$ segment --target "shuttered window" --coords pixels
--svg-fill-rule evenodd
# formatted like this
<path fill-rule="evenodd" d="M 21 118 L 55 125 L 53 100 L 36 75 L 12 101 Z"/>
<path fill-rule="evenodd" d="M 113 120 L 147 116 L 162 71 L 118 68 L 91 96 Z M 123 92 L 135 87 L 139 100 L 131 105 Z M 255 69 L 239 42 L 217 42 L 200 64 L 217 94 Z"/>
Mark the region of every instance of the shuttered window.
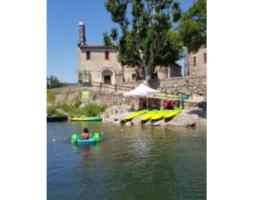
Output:
<path fill-rule="evenodd" d="M 194 56 L 193 59 L 193 66 L 196 66 L 196 56 Z"/>
<path fill-rule="evenodd" d="M 109 60 L 109 52 L 107 51 L 105 51 L 105 60 Z"/>
<path fill-rule="evenodd" d="M 90 60 L 91 59 L 91 55 L 90 51 L 87 51 L 86 54 L 86 60 Z"/>

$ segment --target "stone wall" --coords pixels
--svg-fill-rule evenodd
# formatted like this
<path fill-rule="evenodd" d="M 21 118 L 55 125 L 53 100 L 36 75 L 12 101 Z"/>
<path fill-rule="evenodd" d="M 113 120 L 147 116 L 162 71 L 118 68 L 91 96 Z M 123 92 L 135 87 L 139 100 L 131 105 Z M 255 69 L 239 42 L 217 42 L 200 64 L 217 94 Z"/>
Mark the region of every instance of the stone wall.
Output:
<path fill-rule="evenodd" d="M 139 108 L 138 107 L 139 98 L 129 97 L 125 97 L 123 96 L 123 92 L 115 92 L 114 89 L 103 87 L 101 89 L 98 87 L 92 87 L 88 90 L 90 91 L 90 96 L 89 103 L 94 103 L 101 104 L 109 106 L 117 105 L 121 105 L 125 104 L 129 105 L 135 109 Z M 63 87 L 65 88 L 50 89 L 49 91 L 53 92 L 55 95 L 55 103 L 64 103 L 62 102 L 69 103 L 69 104 L 75 101 L 76 98 L 80 98 L 83 88 L 79 87 Z"/>
<path fill-rule="evenodd" d="M 94 103 L 101 104 L 109 106 L 113 106 L 128 105 L 134 108 L 134 109 L 138 109 L 139 99 L 140 98 L 128 97 L 124 97 L 122 93 L 109 92 L 105 92 L 90 90 L 91 96 L 90 102 Z"/>
<path fill-rule="evenodd" d="M 162 80 L 156 80 L 151 82 L 150 86 L 159 90 L 163 93 L 178 95 L 184 95 L 201 96 L 205 101 L 207 94 L 207 85 L 206 76 L 198 76 L 194 77 L 191 76 L 187 77 L 181 77 L 173 78 Z M 140 84 L 143 81 L 137 81 L 133 82 L 129 82 L 119 85 L 107 85 L 101 84 L 91 86 L 89 89 L 92 98 L 91 101 L 92 101 L 108 105 L 134 104 L 135 106 L 137 101 L 138 103 L 138 98 L 130 97 L 128 98 L 123 96 L 123 93 L 131 90 Z M 80 92 L 84 89 L 80 87 L 75 86 L 73 87 L 61 88 L 57 89 L 53 89 L 49 90 L 56 94 L 56 102 L 67 101 L 71 101 L 80 96 Z"/>
<path fill-rule="evenodd" d="M 196 95 L 206 97 L 207 93 L 207 83 L 206 76 L 189 76 L 185 77 L 176 77 L 160 80 L 155 80 L 151 81 L 150 85 L 151 87 L 159 90 L 163 93 L 165 93 L 177 95 Z M 127 82 L 120 85 L 129 88 L 134 88 L 138 86 L 143 81 L 136 81 L 132 82 Z"/>
<path fill-rule="evenodd" d="M 159 90 L 163 93 L 165 93 L 177 95 L 194 95 L 206 97 L 207 93 L 207 83 L 206 76 L 198 76 L 194 77 L 188 76 L 190 77 L 184 77 L 172 78 L 165 80 L 157 81 L 151 85 L 153 86 L 153 87 L 158 89 Z"/>

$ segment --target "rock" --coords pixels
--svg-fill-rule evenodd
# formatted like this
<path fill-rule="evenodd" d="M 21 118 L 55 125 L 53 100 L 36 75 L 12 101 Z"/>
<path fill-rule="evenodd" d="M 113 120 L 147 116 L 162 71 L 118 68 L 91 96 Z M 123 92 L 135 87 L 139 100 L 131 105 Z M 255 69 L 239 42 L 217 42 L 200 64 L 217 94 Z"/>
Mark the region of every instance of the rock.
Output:
<path fill-rule="evenodd" d="M 134 125 L 132 121 L 129 121 L 125 123 L 126 126 L 130 126 Z"/>
<path fill-rule="evenodd" d="M 199 117 L 195 114 L 191 114 L 190 111 L 190 110 L 186 110 L 184 111 L 169 122 L 167 122 L 171 125 L 178 126 L 185 126 L 183 127 L 190 126 L 194 126 Z"/>
<path fill-rule="evenodd" d="M 198 127 L 206 127 L 207 125 L 207 120 L 203 118 L 199 118 L 199 120 L 197 121 L 195 125 Z"/>
<path fill-rule="evenodd" d="M 159 121 L 151 123 L 152 126 L 160 126 L 162 124 L 160 123 L 162 122 Z"/>
<path fill-rule="evenodd" d="M 141 118 L 140 117 L 136 117 L 136 118 L 132 120 L 133 124 L 136 125 L 141 125 Z"/>

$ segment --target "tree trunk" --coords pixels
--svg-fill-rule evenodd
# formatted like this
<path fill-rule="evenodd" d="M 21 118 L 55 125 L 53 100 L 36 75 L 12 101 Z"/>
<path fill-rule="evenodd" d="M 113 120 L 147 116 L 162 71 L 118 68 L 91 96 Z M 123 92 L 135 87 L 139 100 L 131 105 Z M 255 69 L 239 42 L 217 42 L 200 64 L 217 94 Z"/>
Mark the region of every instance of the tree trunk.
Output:
<path fill-rule="evenodd" d="M 144 66 L 145 80 L 147 83 L 147 85 L 152 78 L 152 74 L 149 66 L 145 65 Z"/>
<path fill-rule="evenodd" d="M 122 66 L 122 81 L 125 82 L 124 70 L 124 66 Z"/>

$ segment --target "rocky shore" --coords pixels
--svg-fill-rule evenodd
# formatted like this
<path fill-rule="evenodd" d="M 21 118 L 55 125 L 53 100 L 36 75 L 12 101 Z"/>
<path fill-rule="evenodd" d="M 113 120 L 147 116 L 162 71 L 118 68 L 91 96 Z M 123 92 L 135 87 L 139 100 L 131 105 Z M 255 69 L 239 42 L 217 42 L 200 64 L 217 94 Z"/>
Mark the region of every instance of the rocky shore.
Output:
<path fill-rule="evenodd" d="M 206 115 L 206 109 L 197 107 L 193 107 L 193 108 L 184 109 L 181 114 L 178 115 L 168 121 L 166 121 L 163 119 L 156 122 L 147 121 L 146 123 L 142 124 L 140 118 L 141 117 L 138 117 L 132 120 L 125 123 L 124 126 L 130 126 L 135 125 L 139 126 L 143 125 L 148 126 L 165 126 L 186 127 L 205 127 L 207 122 Z M 130 105 L 122 105 L 120 106 L 115 106 L 111 107 L 104 112 L 103 115 L 103 121 L 108 123 L 112 123 L 121 125 L 121 121 L 129 114 L 134 112 L 130 110 Z"/>

